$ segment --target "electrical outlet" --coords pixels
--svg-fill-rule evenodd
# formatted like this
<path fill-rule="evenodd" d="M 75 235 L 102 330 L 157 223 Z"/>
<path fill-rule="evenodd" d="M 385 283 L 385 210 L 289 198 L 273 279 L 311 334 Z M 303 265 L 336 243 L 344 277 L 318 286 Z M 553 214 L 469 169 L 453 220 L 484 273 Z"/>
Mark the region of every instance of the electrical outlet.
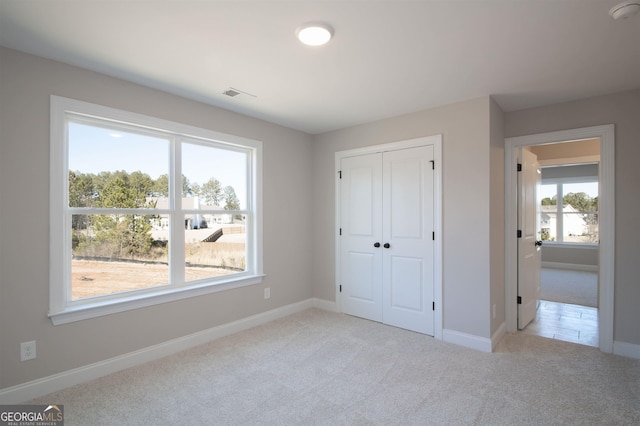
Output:
<path fill-rule="evenodd" d="M 268 287 L 264 289 L 264 299 L 269 299 L 270 297 L 270 288 Z"/>
<path fill-rule="evenodd" d="M 36 358 L 36 341 L 31 341 L 27 342 L 22 342 L 20 345 L 20 357 L 21 361 L 25 361 Z"/>

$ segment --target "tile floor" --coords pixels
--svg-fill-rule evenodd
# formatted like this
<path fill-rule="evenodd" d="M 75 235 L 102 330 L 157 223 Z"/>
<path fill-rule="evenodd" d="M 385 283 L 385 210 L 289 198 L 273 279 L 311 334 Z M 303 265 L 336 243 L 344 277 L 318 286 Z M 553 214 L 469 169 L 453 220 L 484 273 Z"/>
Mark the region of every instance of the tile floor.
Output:
<path fill-rule="evenodd" d="M 541 300 L 536 317 L 522 332 L 539 336 L 596 347 L 599 347 L 598 317 L 598 312 L 597 308 Z"/>

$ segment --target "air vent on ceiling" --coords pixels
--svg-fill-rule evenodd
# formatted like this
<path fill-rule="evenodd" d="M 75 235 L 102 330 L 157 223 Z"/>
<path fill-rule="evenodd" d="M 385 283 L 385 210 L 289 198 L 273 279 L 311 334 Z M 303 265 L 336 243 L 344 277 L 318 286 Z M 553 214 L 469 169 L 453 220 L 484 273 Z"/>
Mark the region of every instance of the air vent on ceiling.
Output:
<path fill-rule="evenodd" d="M 251 94 L 234 88 L 230 87 L 224 91 L 223 94 L 230 97 L 235 98 L 235 97 L 244 98 L 246 97 L 251 98 L 256 98 L 256 95 Z"/>
<path fill-rule="evenodd" d="M 241 92 L 238 91 L 230 88 L 223 92 L 223 94 L 232 97 L 234 97 L 240 94 Z"/>

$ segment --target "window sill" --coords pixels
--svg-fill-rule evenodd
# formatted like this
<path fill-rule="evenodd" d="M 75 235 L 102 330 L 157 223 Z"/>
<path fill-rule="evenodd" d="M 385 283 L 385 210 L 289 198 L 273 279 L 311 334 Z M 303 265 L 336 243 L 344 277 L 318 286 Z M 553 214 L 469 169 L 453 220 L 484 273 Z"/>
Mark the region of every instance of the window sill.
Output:
<path fill-rule="evenodd" d="M 597 243 L 579 243 L 563 242 L 559 242 L 543 241 L 542 247 L 548 246 L 549 247 L 563 248 L 582 249 L 597 249 L 600 245 Z"/>
<path fill-rule="evenodd" d="M 213 284 L 209 283 L 182 288 L 177 288 L 146 294 L 120 298 L 116 300 L 102 301 L 94 303 L 86 303 L 78 306 L 68 307 L 62 311 L 48 313 L 53 325 L 60 325 L 93 318 L 137 309 L 180 300 L 226 290 L 263 283 L 263 274 Z"/>

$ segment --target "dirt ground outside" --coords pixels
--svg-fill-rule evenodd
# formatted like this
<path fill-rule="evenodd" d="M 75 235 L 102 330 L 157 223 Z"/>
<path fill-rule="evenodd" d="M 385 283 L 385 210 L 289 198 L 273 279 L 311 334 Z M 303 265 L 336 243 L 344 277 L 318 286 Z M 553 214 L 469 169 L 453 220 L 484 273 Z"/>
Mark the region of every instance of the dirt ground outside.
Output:
<path fill-rule="evenodd" d="M 83 298 L 105 295 L 158 286 L 167 285 L 169 276 L 169 268 L 167 264 L 159 263 L 141 263 L 109 261 L 83 260 L 73 259 L 72 264 L 72 299 L 77 300 Z M 192 280 L 229 274 L 236 272 L 228 269 L 210 267 L 186 267 L 187 279 Z"/>

